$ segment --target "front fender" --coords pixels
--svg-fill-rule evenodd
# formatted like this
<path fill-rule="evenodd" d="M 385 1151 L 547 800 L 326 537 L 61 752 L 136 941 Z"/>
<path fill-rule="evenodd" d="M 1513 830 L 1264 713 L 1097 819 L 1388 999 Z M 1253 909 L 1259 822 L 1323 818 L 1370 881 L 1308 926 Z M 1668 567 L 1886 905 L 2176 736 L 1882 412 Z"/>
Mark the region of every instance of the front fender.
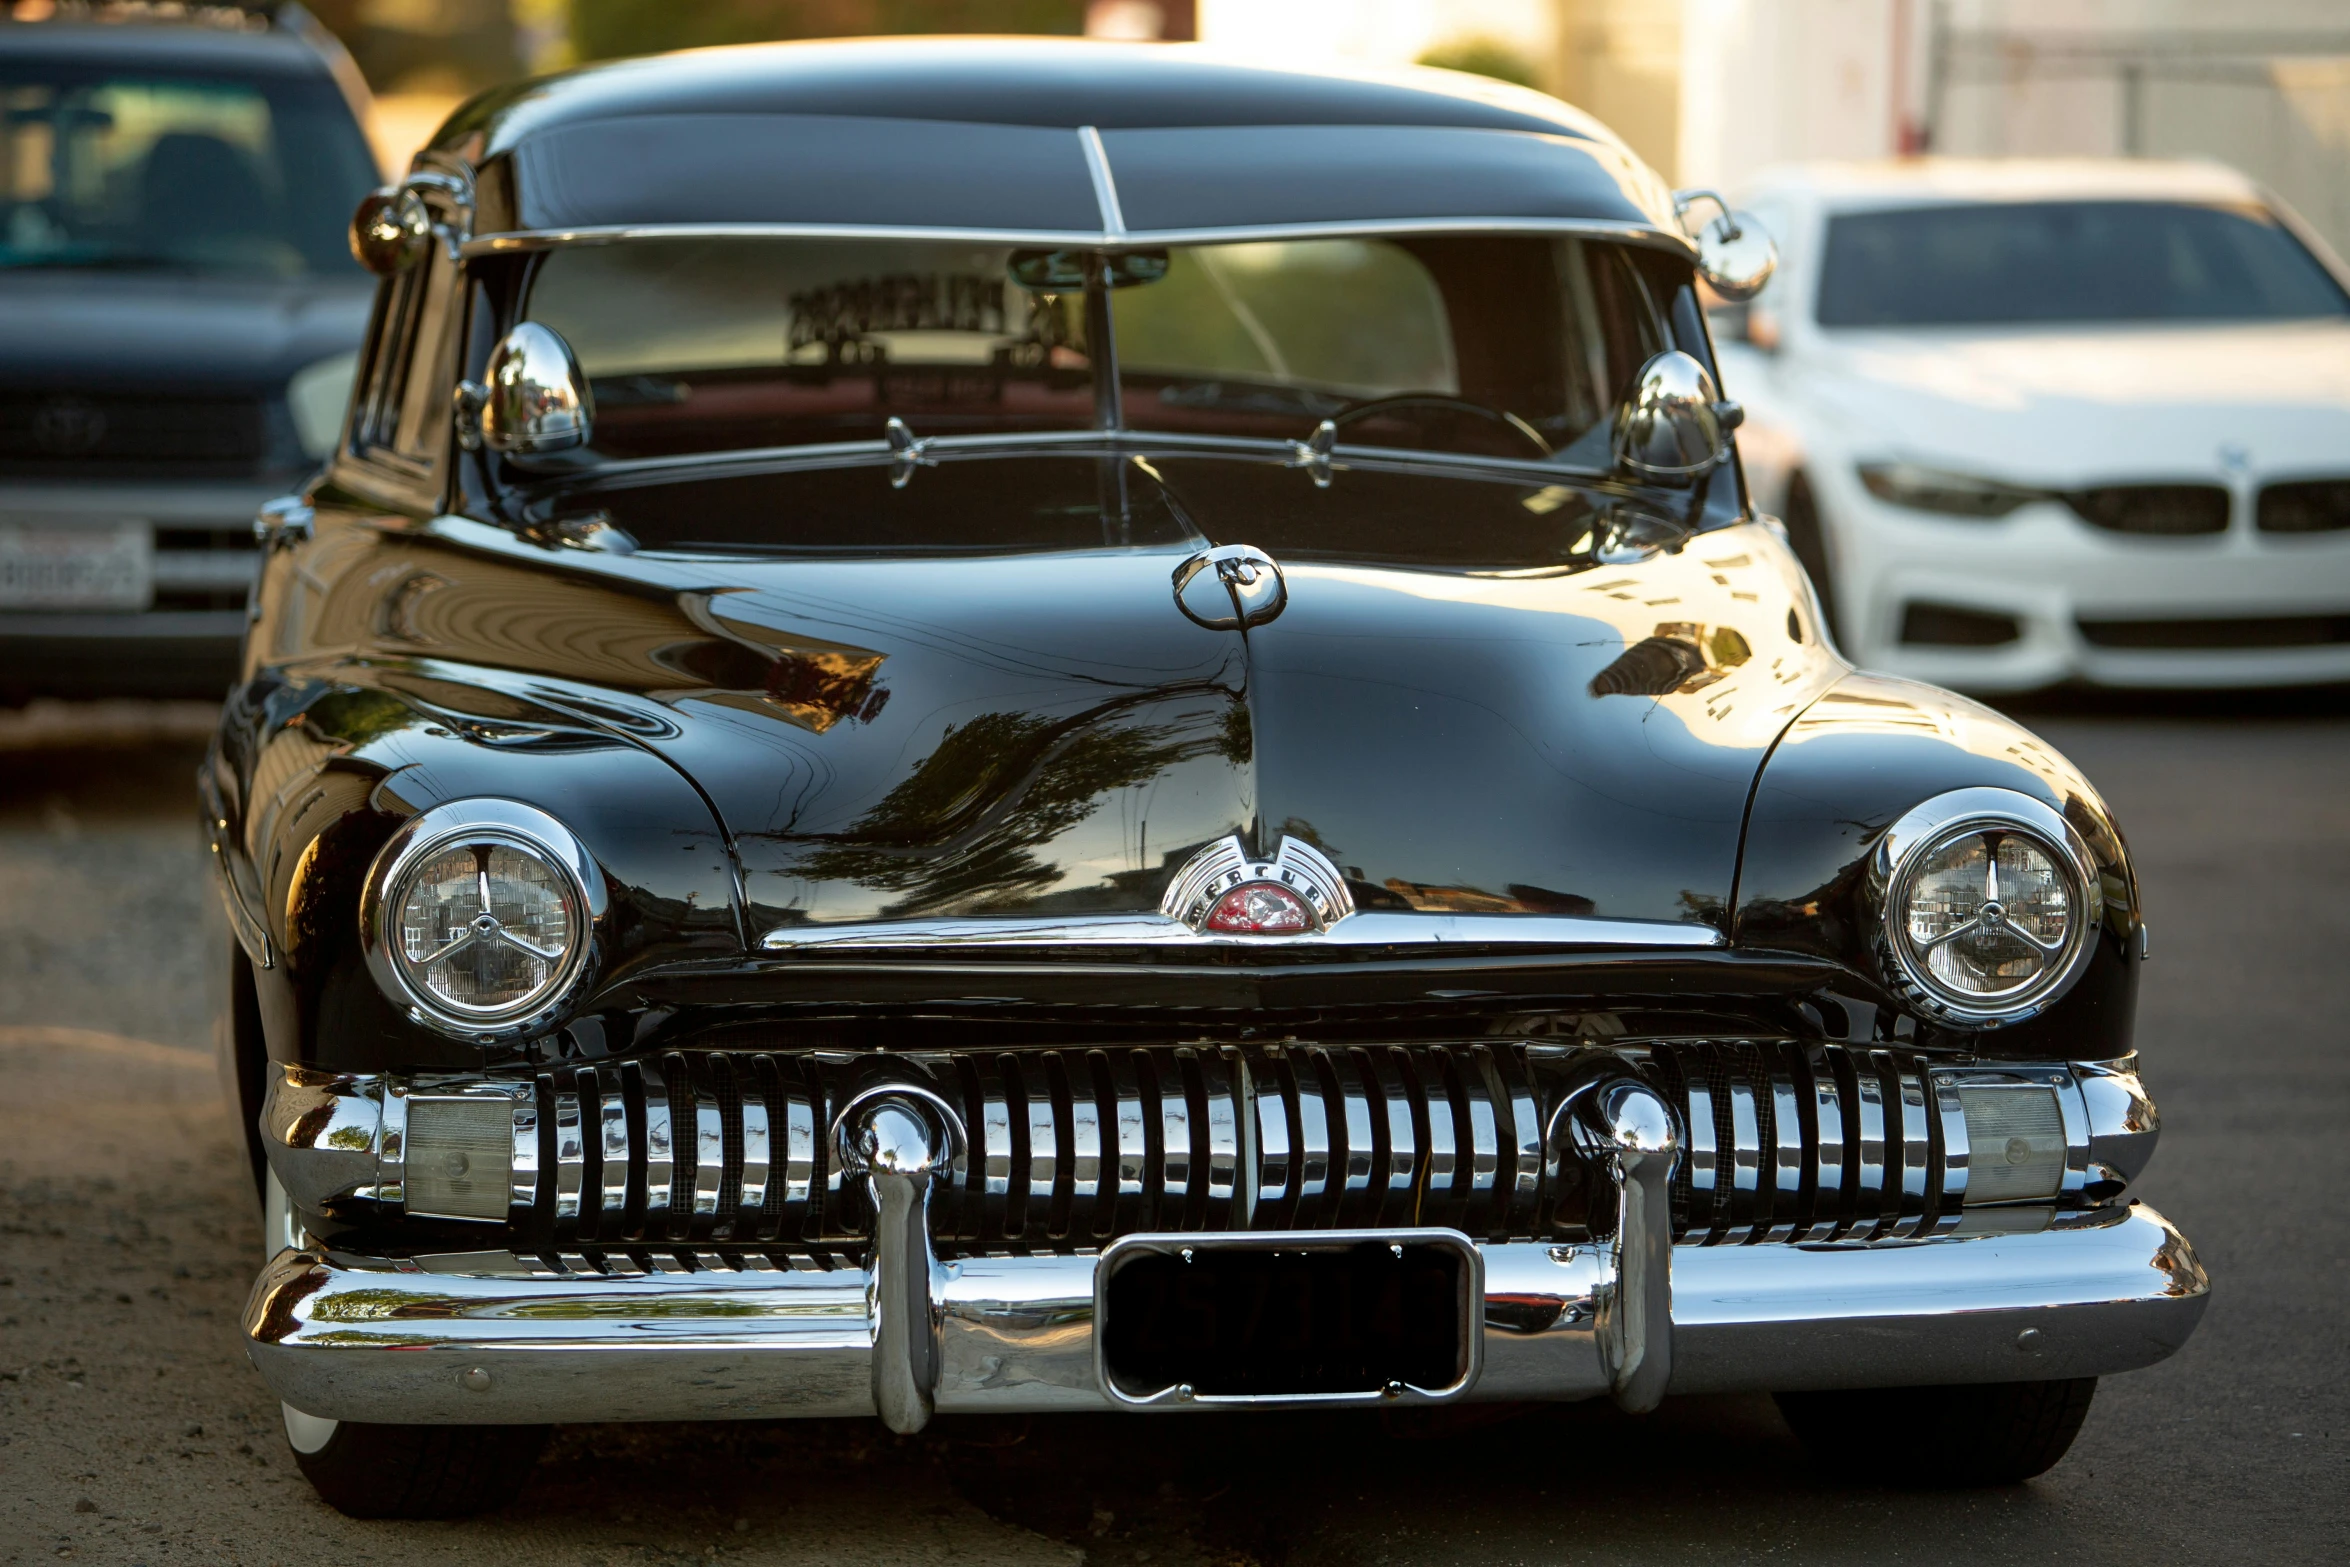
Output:
<path fill-rule="evenodd" d="M 481 1065 L 481 1049 L 412 1022 L 379 991 L 364 964 L 356 920 L 361 887 L 378 850 L 403 821 L 442 802 L 491 795 L 535 806 L 563 821 L 592 853 L 605 878 L 611 912 L 599 935 L 596 967 L 574 1014 L 592 1028 L 600 998 L 651 967 L 743 951 L 735 867 L 722 832 L 703 798 L 670 764 L 640 745 L 551 708 L 526 711 L 509 696 L 442 678 L 423 685 L 396 671 L 354 666 L 284 682 L 256 682 L 229 705 L 217 754 L 235 786 L 215 791 L 235 801 L 234 819 L 222 818 L 225 866 L 272 962 L 255 977 L 270 1058 L 341 1071 Z"/>
<path fill-rule="evenodd" d="M 2009 1027 L 1961 1032 L 1915 1020 L 1918 1042 L 1963 1045 L 1987 1054 L 2092 1059 L 2118 1058 L 2130 1049 L 2140 947 L 2138 891 L 2123 838 L 2104 802 L 2086 778 L 2054 748 L 2002 715 L 1955 694 L 1915 682 L 1856 672 L 1843 678 L 1792 724 L 1764 767 L 1749 812 L 1735 897 L 1734 945 L 1828 957 L 1849 969 L 1870 993 L 1858 999 L 1888 1010 L 1896 1006 L 1879 965 L 1865 868 L 1881 837 L 1903 813 L 1938 793 L 1982 785 L 2021 792 L 2061 812 L 2090 847 L 2104 904 L 2103 925 L 2092 960 L 2070 991 L 2038 1017 Z"/>

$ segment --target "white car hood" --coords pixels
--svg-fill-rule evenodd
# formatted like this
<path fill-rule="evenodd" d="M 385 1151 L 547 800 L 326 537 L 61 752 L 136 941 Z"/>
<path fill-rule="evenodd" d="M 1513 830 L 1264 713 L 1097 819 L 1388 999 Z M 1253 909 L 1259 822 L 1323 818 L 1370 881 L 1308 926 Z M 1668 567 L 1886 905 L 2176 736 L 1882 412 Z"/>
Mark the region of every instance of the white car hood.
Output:
<path fill-rule="evenodd" d="M 1962 333 L 1953 331 L 1840 333 L 1785 367 L 1799 397 L 1830 423 L 1854 460 L 1903 459 L 2051 489 L 2114 481 L 2222 478 L 2237 464 L 2260 476 L 2350 475 L 2350 320 L 2275 324 Z"/>

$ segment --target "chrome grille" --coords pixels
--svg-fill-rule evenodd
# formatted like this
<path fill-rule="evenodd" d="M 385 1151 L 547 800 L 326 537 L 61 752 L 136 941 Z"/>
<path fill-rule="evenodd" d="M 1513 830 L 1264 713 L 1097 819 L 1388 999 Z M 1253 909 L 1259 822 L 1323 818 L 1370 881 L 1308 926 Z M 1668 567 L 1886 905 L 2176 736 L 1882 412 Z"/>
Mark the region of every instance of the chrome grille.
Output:
<path fill-rule="evenodd" d="M 960 1111 L 969 1142 L 932 1198 L 933 1233 L 945 1250 L 1088 1249 L 1136 1232 L 1441 1225 L 1490 1239 L 1603 1236 L 1613 1228 L 1614 1200 L 1543 1144 L 1549 1114 L 1584 1077 L 1585 1053 L 1545 1043 L 1481 1041 L 1452 1044 L 1173 1046 L 870 1055 L 828 1052 L 681 1051 L 629 1063 L 563 1069 L 539 1077 L 535 1161 L 518 1179 L 517 1225 L 537 1248 L 810 1252 L 861 1248 L 868 1218 L 861 1187 L 841 1182 L 827 1139 L 838 1106 L 877 1077 L 920 1079 Z M 1907 1053 L 1767 1041 L 1665 1041 L 1624 1051 L 1684 1111 L 1688 1147 L 1672 1189 L 1676 1234 L 1687 1244 L 1880 1239 L 1930 1234 L 1956 1225 L 1964 1189 L 1965 1129 L 1955 1098 Z"/>
<path fill-rule="evenodd" d="M 1881 1239 L 1933 1234 L 1957 1226 L 1965 1188 L 1966 1136 L 1955 1093 L 1937 1083 L 1923 1062 L 1906 1052 L 1770 1043 L 1672 1043 L 1653 1048 L 1650 1067 L 1660 1086 L 1679 1096 L 1687 1116 L 1688 1148 L 1674 1187 L 1676 1232 L 1687 1242 L 1704 1244 Z"/>
<path fill-rule="evenodd" d="M 259 472 L 268 453 L 269 409 L 262 398 L 248 394 L 63 392 L 0 388 L 0 472 L 29 477 L 243 477 Z"/>

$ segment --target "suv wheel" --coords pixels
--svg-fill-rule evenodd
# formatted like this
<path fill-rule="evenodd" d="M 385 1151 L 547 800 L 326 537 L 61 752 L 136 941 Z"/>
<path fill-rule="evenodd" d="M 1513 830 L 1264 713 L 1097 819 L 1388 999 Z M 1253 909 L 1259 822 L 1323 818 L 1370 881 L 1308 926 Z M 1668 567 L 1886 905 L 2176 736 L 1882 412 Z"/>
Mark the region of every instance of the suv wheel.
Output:
<path fill-rule="evenodd" d="M 502 1507 L 520 1491 L 548 1438 L 549 1428 L 541 1426 L 405 1426 L 339 1422 L 305 1414 L 285 1405 L 284 1426 L 298 1466 L 323 1500 L 347 1516 L 370 1519 L 451 1519 L 475 1516 Z"/>
<path fill-rule="evenodd" d="M 1915 1485 L 1984 1486 L 2020 1483 L 2048 1471 L 2064 1456 L 2080 1430 L 2095 1391 L 2096 1378 L 2017 1383 L 1780 1393 L 1773 1395 L 1786 1422 L 1816 1458 L 1843 1471 Z"/>

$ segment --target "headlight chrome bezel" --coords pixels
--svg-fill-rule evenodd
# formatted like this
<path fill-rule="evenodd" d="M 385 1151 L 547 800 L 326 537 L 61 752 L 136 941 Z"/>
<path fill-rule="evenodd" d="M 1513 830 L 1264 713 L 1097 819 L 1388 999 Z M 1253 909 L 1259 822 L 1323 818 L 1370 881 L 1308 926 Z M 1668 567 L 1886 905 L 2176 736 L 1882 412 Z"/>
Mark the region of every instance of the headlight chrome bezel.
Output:
<path fill-rule="evenodd" d="M 381 991 L 413 1021 L 468 1042 L 491 1045 L 543 1033 L 562 1022 L 594 968 L 610 903 L 599 866 L 577 837 L 556 818 L 537 808 L 501 798 L 477 798 L 445 803 L 423 811 L 396 830 L 376 856 L 367 873 L 358 910 L 359 934 L 367 965 Z M 435 994 L 418 981 L 397 949 L 399 916 L 410 876 L 443 852 L 460 845 L 490 845 L 523 852 L 555 873 L 575 933 L 553 977 L 523 999 L 495 1008 L 470 1008 Z"/>
<path fill-rule="evenodd" d="M 1998 787 L 1974 787 L 1934 796 L 1905 814 L 1881 837 L 1871 862 L 1870 889 L 1877 906 L 1879 951 L 1886 980 L 1915 1010 L 1933 1020 L 1971 1028 L 1993 1028 L 2036 1017 L 2069 991 L 2093 955 L 2104 918 L 2103 886 L 2085 838 L 2057 810 L 2028 795 Z M 1989 994 L 1958 992 L 1934 975 L 1919 955 L 1908 930 L 1908 901 L 1918 874 L 1936 851 L 1961 838 L 1987 831 L 2023 838 L 2048 857 L 2066 879 L 2071 916 L 2063 945 L 2036 976 L 2010 990 Z"/>

